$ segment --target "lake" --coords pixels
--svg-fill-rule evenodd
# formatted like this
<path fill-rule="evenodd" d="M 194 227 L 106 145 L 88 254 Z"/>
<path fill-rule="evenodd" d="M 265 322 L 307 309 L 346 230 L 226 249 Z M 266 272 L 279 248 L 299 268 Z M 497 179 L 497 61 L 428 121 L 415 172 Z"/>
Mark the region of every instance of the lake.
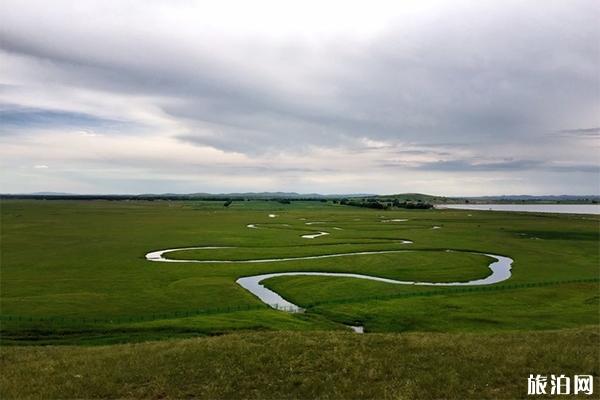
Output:
<path fill-rule="evenodd" d="M 600 214 L 600 204 L 446 204 L 436 206 L 436 208 L 447 208 L 454 209 L 477 210 L 508 211 L 531 212 L 554 213 L 587 214 Z"/>

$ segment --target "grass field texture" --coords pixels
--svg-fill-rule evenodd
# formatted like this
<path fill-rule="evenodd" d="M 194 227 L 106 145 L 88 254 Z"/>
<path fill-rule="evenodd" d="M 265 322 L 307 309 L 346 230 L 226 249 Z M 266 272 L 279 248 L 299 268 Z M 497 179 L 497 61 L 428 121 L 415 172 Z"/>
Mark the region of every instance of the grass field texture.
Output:
<path fill-rule="evenodd" d="M 468 333 L 405 333 L 356 335 L 351 333 L 321 332 L 287 332 L 237 333 L 214 337 L 104 346 L 23 346 L 3 348 L 0 352 L 0 392 L 3 398 L 221 398 L 258 398 L 265 399 L 310 398 L 337 399 L 361 398 L 378 399 L 508 399 L 527 398 L 527 377 L 532 373 L 547 375 L 555 373 L 594 375 L 596 384 L 594 394 L 598 392 L 598 343 L 600 339 L 597 326 L 567 330 L 478 334 Z M 598 398 L 581 394 L 579 398 Z"/>
<path fill-rule="evenodd" d="M 234 202 L 228 209 L 219 202 L 3 201 L 1 205 L 0 332 L 0 397 L 5 398 L 311 398 L 525 398 L 529 373 L 593 374 L 598 393 L 599 371 L 599 216 L 434 210 L 378 211 L 317 202 L 294 202 L 291 206 L 267 201 Z M 476 280 L 488 275 L 490 258 L 469 252 L 492 253 L 514 258 L 511 278 L 491 286 L 450 288 L 390 284 L 349 278 L 304 276 L 271 278 L 263 283 L 307 311 L 294 314 L 272 309 L 234 282 L 240 277 L 271 272 L 300 271 L 348 272 L 405 280 L 440 282 Z M 184 250 L 167 254 L 172 259 L 235 261 L 386 250 L 405 250 L 401 252 L 267 263 L 169 263 L 148 261 L 144 254 L 154 250 L 195 246 L 229 247 L 225 249 Z M 353 334 L 346 325 L 363 325 L 367 335 Z M 331 233 L 312 240 L 300 236 L 321 231 Z"/>
<path fill-rule="evenodd" d="M 2 335 L 4 343 L 35 340 L 44 342 L 115 341 L 151 339 L 161 337 L 219 333 L 242 329 L 297 330 L 344 330 L 342 323 L 362 324 L 368 332 L 428 331 L 482 331 L 569 328 L 599 323 L 598 282 L 566 283 L 575 280 L 599 278 L 599 218 L 595 216 L 485 212 L 450 210 L 378 211 L 317 202 L 294 202 L 291 206 L 267 201 L 241 201 L 226 208 L 218 202 L 2 201 L 1 291 Z M 514 258 L 512 278 L 498 286 L 503 286 L 554 281 L 556 285 L 484 292 L 446 293 L 443 288 L 405 286 L 347 278 L 321 277 L 277 277 L 264 283 L 294 303 L 309 308 L 305 314 L 289 314 L 270 309 L 234 282 L 238 277 L 278 271 L 319 271 L 359 273 L 404 280 L 463 281 L 488 276 L 488 257 L 460 252 L 446 253 L 446 249 L 495 253 Z M 324 259 L 251 264 L 234 263 L 224 264 L 160 263 L 147 261 L 143 255 L 152 250 L 194 246 L 232 246 L 228 249 L 178 251 L 168 255 L 172 258 L 221 260 L 239 260 L 384 250 L 416 250 L 411 252 Z M 326 230 L 330 235 L 307 240 L 300 236 Z M 412 244 L 401 244 L 400 239 L 411 240 Z M 426 291 L 428 296 L 411 296 Z"/>

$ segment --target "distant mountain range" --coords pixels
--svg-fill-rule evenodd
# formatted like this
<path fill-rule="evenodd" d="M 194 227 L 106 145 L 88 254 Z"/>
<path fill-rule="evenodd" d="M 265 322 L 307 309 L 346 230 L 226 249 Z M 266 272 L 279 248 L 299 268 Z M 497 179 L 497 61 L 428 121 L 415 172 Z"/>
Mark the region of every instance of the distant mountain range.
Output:
<path fill-rule="evenodd" d="M 73 196 L 77 194 L 62 192 L 35 192 L 33 193 L 25 194 L 23 195 L 42 196 Z"/>
<path fill-rule="evenodd" d="M 361 193 L 347 194 L 330 194 L 308 193 L 286 192 L 246 192 L 224 193 L 206 193 L 202 192 L 192 193 L 155 193 L 133 194 L 81 194 L 61 192 L 47 192 L 43 192 L 8 194 L 0 194 L 1 197 L 10 198 L 34 198 L 38 197 L 49 198 L 80 198 L 91 199 L 95 198 L 134 199 L 145 199 L 149 198 L 166 199 L 209 199 L 213 198 L 218 199 L 228 198 L 235 199 L 321 199 L 354 198 L 377 197 L 376 194 Z"/>
<path fill-rule="evenodd" d="M 224 197 L 247 198 L 286 198 L 290 199 L 299 198 L 329 198 L 352 197 L 369 197 L 378 196 L 375 194 L 366 194 L 362 193 L 348 194 L 330 194 L 308 193 L 286 192 L 245 192 L 223 193 L 210 193 L 198 192 L 200 193 L 178 194 L 174 193 L 154 194 L 145 194 L 140 196 L 179 196 L 202 197 Z"/>
<path fill-rule="evenodd" d="M 181 194 L 176 193 L 146 194 L 78 194 L 62 192 L 35 192 L 26 194 L 0 194 L 4 198 L 40 198 L 63 199 L 145 199 L 228 199 L 326 199 L 357 198 L 375 198 L 382 201 L 391 201 L 396 199 L 400 201 L 438 203 L 460 203 L 467 202 L 484 203 L 499 202 L 503 203 L 514 202 L 574 202 L 578 201 L 587 202 L 595 202 L 600 200 L 600 195 L 509 195 L 487 196 L 466 196 L 462 197 L 452 196 L 436 196 L 419 193 L 405 193 L 385 195 L 370 194 L 366 193 L 331 194 L 285 192 L 246 192 L 224 193 L 206 193 L 202 192 Z"/>

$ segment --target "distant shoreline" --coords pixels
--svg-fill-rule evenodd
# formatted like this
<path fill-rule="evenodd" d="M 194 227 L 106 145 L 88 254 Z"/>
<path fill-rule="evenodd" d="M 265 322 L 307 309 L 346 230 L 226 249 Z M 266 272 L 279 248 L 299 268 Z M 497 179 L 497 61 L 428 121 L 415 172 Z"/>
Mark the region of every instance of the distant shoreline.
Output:
<path fill-rule="evenodd" d="M 530 204 L 488 203 L 486 204 L 444 204 L 436 205 L 435 208 L 440 209 L 454 209 L 461 210 L 486 211 L 528 212 L 553 213 L 576 214 L 581 214 L 600 215 L 600 204 L 577 204 L 573 203 L 569 204 L 562 204 L 534 203 Z"/>
<path fill-rule="evenodd" d="M 109 200 L 114 201 L 123 200 L 158 201 L 162 200 L 177 201 L 242 201 L 253 200 L 276 201 L 340 201 L 344 199 L 373 199 L 383 203 L 396 201 L 403 202 L 426 203 L 437 205 L 481 205 L 510 204 L 583 204 L 600 204 L 600 195 L 543 195 L 539 196 L 519 195 L 456 197 L 439 196 L 416 193 L 408 193 L 385 195 L 363 194 L 329 194 L 325 195 L 316 193 L 272 192 L 224 193 L 220 194 L 202 193 L 176 194 L 172 193 L 156 194 L 77 194 L 46 192 L 24 194 L 14 194 L 8 193 L 0 194 L 0 199 L 53 200 Z"/>

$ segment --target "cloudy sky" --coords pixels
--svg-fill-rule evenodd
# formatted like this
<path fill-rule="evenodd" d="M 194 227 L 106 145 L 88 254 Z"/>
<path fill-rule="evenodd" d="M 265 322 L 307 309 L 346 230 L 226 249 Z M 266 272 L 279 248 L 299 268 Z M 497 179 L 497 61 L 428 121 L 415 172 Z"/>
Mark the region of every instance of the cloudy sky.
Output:
<path fill-rule="evenodd" d="M 600 194 L 600 7 L 596 0 L 464 1 L 205 1 L 1 1 L 0 8 L 0 193 L 48 191 L 102 193 L 281 191 L 333 193 L 382 193 L 421 192 L 445 195 L 524 194 Z"/>

